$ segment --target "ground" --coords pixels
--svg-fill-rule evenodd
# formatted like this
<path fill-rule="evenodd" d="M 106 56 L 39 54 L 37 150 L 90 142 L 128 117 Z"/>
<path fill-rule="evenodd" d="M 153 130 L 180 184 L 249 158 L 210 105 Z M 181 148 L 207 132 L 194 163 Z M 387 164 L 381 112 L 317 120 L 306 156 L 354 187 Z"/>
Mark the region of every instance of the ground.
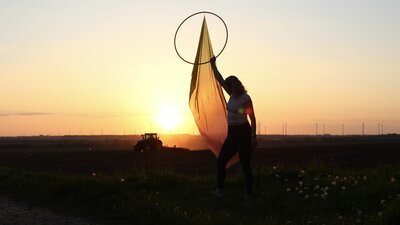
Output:
<path fill-rule="evenodd" d="M 94 223 L 90 223 L 85 219 L 58 215 L 46 209 L 37 208 L 33 208 L 25 204 L 16 202 L 6 198 L 0 197 L 0 224 L 3 225 L 40 225 L 95 225 Z"/>
<path fill-rule="evenodd" d="M 179 174 L 189 175 L 212 176 L 215 172 L 215 157 L 209 150 L 197 151 L 188 151 L 176 150 L 144 152 L 134 152 L 131 145 L 101 146 L 92 143 L 82 146 L 51 146 L 38 144 L 34 146 L 4 146 L 0 148 L 0 167 L 23 169 L 27 171 L 53 173 L 64 175 L 81 175 L 86 176 L 77 180 L 84 183 L 88 182 L 92 185 L 103 188 L 102 177 L 99 183 L 92 184 L 95 180 L 84 178 L 105 175 L 124 174 L 129 176 L 130 172 L 139 169 L 160 169 L 167 168 Z M 305 168 L 310 164 L 317 162 L 336 168 L 348 167 L 355 168 L 365 168 L 378 165 L 397 165 L 400 161 L 400 141 L 358 141 L 332 142 L 278 142 L 263 146 L 253 151 L 252 163 L 254 168 L 272 168 L 277 165 L 286 167 Z M 84 219 L 62 216 L 58 213 L 21 203 L 21 197 L 16 201 L 0 196 L 0 224 L 4 225 L 13 224 L 17 225 L 28 224 L 91 224 Z M 269 183 L 274 182 L 276 186 L 284 186 L 284 196 L 289 196 L 285 181 L 275 182 L 276 173 L 272 172 L 262 172 L 265 182 L 260 180 L 261 185 L 259 189 L 265 185 L 270 189 Z M 198 193 L 204 196 L 205 189 L 212 185 L 212 180 L 205 180 L 195 181 L 200 183 L 207 182 L 206 187 L 199 188 Z M 382 182 L 378 175 L 375 180 L 381 182 L 375 186 L 376 190 L 382 187 L 381 183 L 392 183 L 390 176 Z M 105 178 L 105 182 L 112 187 L 121 187 L 114 181 L 109 181 L 109 178 Z M 236 164 L 228 173 L 240 173 L 240 167 Z M 136 185 L 137 178 L 131 177 L 127 184 Z M 298 179 L 297 175 L 293 177 L 289 171 L 289 183 Z M 344 200 L 334 198 L 333 203 L 341 204 Z M 68 184 L 69 178 L 55 177 Z M 329 184 L 337 178 L 325 177 Z M 129 191 L 128 197 L 136 193 L 130 189 L 125 189 Z M 309 178 L 303 182 L 314 182 L 314 178 Z M 386 198 L 391 198 L 398 195 L 394 192 Z M 150 181 L 162 186 L 157 179 Z M 264 196 L 264 191 L 258 194 L 263 198 L 270 198 Z M 121 205 L 126 204 L 117 194 L 116 198 L 121 199 Z M 169 203 L 168 194 L 163 200 Z M 42 179 L 43 175 L 38 175 L 38 179 Z M 322 172 L 320 176 L 328 176 Z M 176 192 L 175 195 L 180 196 L 180 192 Z M 336 196 L 337 192 L 341 191 L 337 191 L 331 196 Z M 372 191 L 369 196 L 375 196 Z M 371 176 L 375 173 L 372 169 Z M 170 179 L 175 180 L 175 175 Z M 9 175 L 7 179 L 13 179 Z M 140 181 L 137 187 L 141 187 Z M 275 194 L 282 191 L 274 191 Z M 44 191 L 43 196 L 48 194 Z M 180 203 L 185 204 L 183 199 Z M 381 224 L 392 224 L 389 222 Z M 349 181 L 339 181 L 344 183 Z M 170 183 L 175 185 L 175 181 Z M 159 195 L 157 190 L 155 195 Z M 130 215 L 127 211 L 125 215 Z M 171 178 L 167 176 L 167 180 Z"/>
<path fill-rule="evenodd" d="M 209 150 L 199 151 L 181 151 L 177 150 L 145 152 L 143 153 L 133 151 L 130 147 L 36 147 L 32 148 L 26 148 L 4 149 L 0 150 L 0 166 L 14 167 L 27 169 L 35 171 L 41 171 L 84 174 L 98 173 L 111 174 L 117 172 L 124 172 L 142 167 L 153 168 L 167 167 L 179 173 L 192 174 L 213 174 L 215 171 L 215 157 Z M 252 161 L 253 166 L 267 166 L 277 164 L 300 166 L 306 165 L 313 161 L 317 161 L 333 165 L 356 165 L 367 166 L 368 164 L 387 163 L 398 163 L 400 160 L 400 142 L 374 143 L 353 143 L 313 143 L 303 144 L 296 143 L 290 144 L 276 144 L 269 147 L 259 148 L 253 152 Z"/>

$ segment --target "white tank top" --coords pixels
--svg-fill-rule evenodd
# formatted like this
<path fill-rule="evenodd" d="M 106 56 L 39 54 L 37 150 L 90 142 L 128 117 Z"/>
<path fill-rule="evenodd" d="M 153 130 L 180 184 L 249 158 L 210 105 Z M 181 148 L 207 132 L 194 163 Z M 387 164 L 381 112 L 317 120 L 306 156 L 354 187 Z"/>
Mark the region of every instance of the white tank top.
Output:
<path fill-rule="evenodd" d="M 228 125 L 240 125 L 248 123 L 246 111 L 245 113 L 245 103 L 249 102 L 251 100 L 250 96 L 246 93 L 243 94 L 237 98 L 230 96 L 229 100 L 227 104 L 228 118 Z"/>

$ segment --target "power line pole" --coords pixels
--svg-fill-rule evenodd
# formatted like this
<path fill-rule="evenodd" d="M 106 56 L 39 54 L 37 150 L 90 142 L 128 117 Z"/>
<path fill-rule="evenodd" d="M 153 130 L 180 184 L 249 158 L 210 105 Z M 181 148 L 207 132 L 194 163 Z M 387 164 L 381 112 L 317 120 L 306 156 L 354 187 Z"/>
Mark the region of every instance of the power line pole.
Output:
<path fill-rule="evenodd" d="M 315 134 L 317 137 L 318 133 L 318 123 L 316 123 L 315 126 Z"/>
<path fill-rule="evenodd" d="M 325 135 L 325 124 L 323 124 L 323 135 Z"/>
<path fill-rule="evenodd" d="M 342 135 L 344 135 L 344 124 L 342 124 Z"/>
<path fill-rule="evenodd" d="M 362 123 L 362 134 L 364 137 L 365 133 L 365 125 L 366 124 Z"/>
<path fill-rule="evenodd" d="M 378 135 L 380 135 L 380 129 L 381 131 L 380 124 L 380 123 L 378 123 Z"/>
<path fill-rule="evenodd" d="M 287 135 L 287 123 L 285 121 L 285 135 Z"/>

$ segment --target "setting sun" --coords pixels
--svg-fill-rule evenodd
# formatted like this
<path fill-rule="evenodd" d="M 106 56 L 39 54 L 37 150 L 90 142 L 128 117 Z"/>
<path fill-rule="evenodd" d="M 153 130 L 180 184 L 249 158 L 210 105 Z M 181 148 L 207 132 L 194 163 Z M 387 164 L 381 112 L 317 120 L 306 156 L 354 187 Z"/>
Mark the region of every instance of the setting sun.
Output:
<path fill-rule="evenodd" d="M 172 105 L 165 105 L 161 107 L 161 108 L 158 115 L 157 116 L 157 121 L 161 128 L 165 130 L 166 131 L 172 131 L 178 127 L 182 120 L 181 115 L 178 110 L 176 106 Z"/>

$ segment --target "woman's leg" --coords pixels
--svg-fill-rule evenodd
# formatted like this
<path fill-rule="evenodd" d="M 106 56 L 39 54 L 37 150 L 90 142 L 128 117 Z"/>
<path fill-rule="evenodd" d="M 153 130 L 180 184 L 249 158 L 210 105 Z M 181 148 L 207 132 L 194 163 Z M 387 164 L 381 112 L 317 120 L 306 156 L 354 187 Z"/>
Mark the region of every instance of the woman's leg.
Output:
<path fill-rule="evenodd" d="M 217 189 L 223 190 L 226 173 L 226 166 L 229 160 L 233 157 L 236 152 L 235 145 L 235 139 L 232 135 L 232 134 L 233 133 L 228 130 L 228 134 L 226 139 L 222 147 L 217 160 Z"/>
<path fill-rule="evenodd" d="M 246 186 L 246 191 L 247 195 L 252 193 L 253 181 L 253 176 L 251 167 L 250 162 L 252 150 L 251 145 L 251 129 L 250 125 L 244 125 L 241 129 L 240 133 L 237 137 L 237 142 L 239 155 L 240 163 L 244 173 L 244 175 Z"/>

